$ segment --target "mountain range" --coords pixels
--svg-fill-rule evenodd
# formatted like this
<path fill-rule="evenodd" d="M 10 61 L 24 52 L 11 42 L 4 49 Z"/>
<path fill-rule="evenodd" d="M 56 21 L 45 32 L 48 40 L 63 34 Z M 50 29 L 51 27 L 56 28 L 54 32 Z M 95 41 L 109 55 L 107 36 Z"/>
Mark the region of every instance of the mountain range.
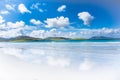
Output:
<path fill-rule="evenodd" d="M 44 38 L 38 38 L 27 36 L 17 36 L 19 37 L 9 38 L 0 38 L 0 42 L 50 42 L 55 41 L 56 42 L 69 41 L 82 41 L 95 40 L 120 40 L 120 38 L 116 38 L 101 36 L 94 36 L 90 38 L 86 39 L 87 38 L 73 38 L 59 37 L 49 37 L 42 39 Z"/>

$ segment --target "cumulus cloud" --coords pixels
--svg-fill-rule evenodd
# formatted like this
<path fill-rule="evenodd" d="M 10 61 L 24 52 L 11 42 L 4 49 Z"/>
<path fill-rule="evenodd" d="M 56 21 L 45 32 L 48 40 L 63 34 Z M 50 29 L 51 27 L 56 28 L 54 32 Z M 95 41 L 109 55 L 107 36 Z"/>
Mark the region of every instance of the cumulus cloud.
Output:
<path fill-rule="evenodd" d="M 4 21 L 5 23 L 5 21 L 1 15 L 0 18 L 0 23 L 1 25 Z"/>
<path fill-rule="evenodd" d="M 29 34 L 28 35 L 32 37 L 42 38 L 51 37 L 56 37 L 57 36 L 62 37 L 68 34 L 64 34 L 64 31 L 62 34 L 62 32 L 57 30 L 53 28 L 54 29 L 46 30 L 34 30 Z"/>
<path fill-rule="evenodd" d="M 40 38 L 53 37 L 57 37 L 55 36 L 59 37 L 63 37 L 74 38 L 89 38 L 95 36 L 99 36 L 114 37 L 115 38 L 120 37 L 120 29 L 119 28 L 115 29 L 104 28 L 98 29 L 91 29 L 93 30 L 89 29 L 79 29 L 75 30 L 77 29 L 73 30 L 60 30 L 52 28 L 53 29 L 47 30 L 34 30 L 30 33 L 26 35 L 28 35 L 34 37 Z"/>
<path fill-rule="evenodd" d="M 78 13 L 79 20 L 80 19 L 85 23 L 83 24 L 89 26 L 91 22 L 94 18 L 89 12 L 82 12 Z"/>
<path fill-rule="evenodd" d="M 17 21 L 13 23 L 14 22 L 5 22 L 5 21 L 1 15 L 0 17 L 0 37 L 10 38 L 11 37 L 15 37 L 20 35 L 24 35 L 38 38 L 54 37 L 61 37 L 76 38 L 89 38 L 95 36 L 100 36 L 113 37 L 115 38 L 120 37 L 120 28 L 112 29 L 113 28 L 108 28 L 94 29 L 90 30 L 92 29 L 71 29 L 69 30 L 56 28 L 56 27 L 54 28 L 50 26 L 51 29 L 47 30 L 38 29 L 36 25 L 40 24 L 39 23 L 39 21 L 37 22 L 35 26 L 30 26 L 26 25 L 24 21 Z M 59 27 L 61 27 L 60 25 Z"/>
<path fill-rule="evenodd" d="M 24 29 L 22 28 L 17 28 L 19 29 L 15 29 L 5 30 L 6 31 L 0 30 L 0 33 L 1 31 L 0 37 L 6 38 L 10 38 L 23 35 L 21 31 Z"/>
<path fill-rule="evenodd" d="M 31 30 L 32 29 L 34 28 L 31 26 L 27 26 L 24 21 L 16 21 L 15 23 L 11 22 L 8 22 L 0 24 L 0 30 L 1 34 L 0 32 L 0 37 L 7 38 L 15 37 L 18 36 L 25 35 L 27 31 Z"/>
<path fill-rule="evenodd" d="M 5 29 L 6 24 L 4 23 L 2 24 L 0 24 L 0 30 Z"/>
<path fill-rule="evenodd" d="M 30 22 L 35 25 L 39 25 L 43 23 L 42 22 L 38 20 L 32 19 L 31 18 Z"/>
<path fill-rule="evenodd" d="M 6 4 L 5 7 L 9 10 L 15 10 L 15 5 Z"/>
<path fill-rule="evenodd" d="M 18 7 L 18 11 L 19 9 L 20 13 L 31 13 L 31 11 L 27 9 L 27 7 L 23 4 L 19 4 Z"/>
<path fill-rule="evenodd" d="M 26 35 L 28 35 L 32 37 L 42 38 L 51 37 L 69 37 L 70 38 L 77 37 L 77 36 L 76 32 L 69 31 L 65 32 L 66 31 L 59 30 L 52 28 L 54 29 L 46 30 L 34 30 L 30 33 Z"/>
<path fill-rule="evenodd" d="M 120 29 L 119 28 L 115 29 L 106 28 L 103 28 L 99 29 L 91 29 L 93 30 L 89 29 L 82 29 L 80 30 L 80 34 L 87 37 L 97 36 L 101 36 L 114 37 L 120 37 Z"/>
<path fill-rule="evenodd" d="M 56 10 L 59 12 L 65 12 L 66 6 L 67 5 L 63 5 L 61 6 Z"/>
<path fill-rule="evenodd" d="M 69 18 L 68 17 L 60 16 L 61 17 L 52 18 L 48 18 L 48 19 L 44 21 L 47 25 L 45 26 L 48 28 L 56 27 L 61 28 L 66 27 L 70 25 Z"/>
<path fill-rule="evenodd" d="M 38 20 L 32 19 L 30 21 L 33 25 L 34 23 L 34 26 L 26 25 L 24 21 L 9 22 L 5 22 L 5 21 L 1 15 L 0 18 L 0 37 L 8 38 L 13 37 L 15 37 L 21 35 L 25 35 L 38 38 L 54 37 L 61 37 L 76 38 L 76 37 L 79 38 L 89 38 L 95 36 L 100 36 L 113 37 L 115 38 L 120 37 L 120 28 L 112 29 L 114 28 L 109 28 L 93 29 L 72 29 L 68 30 L 64 29 L 61 29 L 61 27 L 69 26 L 70 22 L 69 23 L 69 18 L 66 18 L 62 16 L 60 17 L 54 18 L 50 18 L 45 21 L 47 24 L 44 26 L 51 29 L 45 30 L 39 29 L 38 30 L 37 25 L 39 25 L 42 23 Z"/>
<path fill-rule="evenodd" d="M 7 27 L 11 28 L 15 28 L 24 27 L 25 25 L 26 24 L 22 21 L 18 21 L 14 23 L 10 22 L 7 22 Z"/>
<path fill-rule="evenodd" d="M 44 38 L 45 36 L 45 30 L 35 30 L 33 31 L 29 34 L 28 35 L 32 37 L 40 38 Z"/>

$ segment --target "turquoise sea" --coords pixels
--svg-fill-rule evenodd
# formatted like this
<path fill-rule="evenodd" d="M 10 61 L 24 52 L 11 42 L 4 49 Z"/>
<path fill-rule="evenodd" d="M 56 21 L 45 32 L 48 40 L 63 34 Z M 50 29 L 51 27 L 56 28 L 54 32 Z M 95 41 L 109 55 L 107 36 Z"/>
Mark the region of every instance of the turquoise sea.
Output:
<path fill-rule="evenodd" d="M 52 77 L 55 76 L 60 77 L 60 79 L 64 79 L 63 80 L 67 79 L 72 80 L 76 77 L 77 78 L 73 80 L 120 80 L 119 73 L 120 75 L 120 42 L 118 41 L 92 41 L 87 42 L 39 42 L 11 43 L 8 42 L 0 43 L 0 65 L 4 67 L 5 68 L 1 68 L 0 66 L 0 70 L 2 70 L 5 72 L 6 70 L 10 71 L 11 69 L 15 70 L 14 69 L 16 70 L 12 72 L 8 72 L 4 73 L 0 72 L 0 74 L 4 74 L 8 73 L 12 75 L 10 76 L 17 75 L 17 80 L 23 79 L 24 80 L 19 74 L 23 74 L 24 73 L 27 77 L 25 79 L 33 80 L 35 79 L 30 79 L 33 75 L 37 80 L 47 80 L 46 77 L 43 77 L 43 74 L 46 75 L 46 74 L 50 76 L 50 80 L 56 80 Z M 27 74 L 31 75 L 31 77 L 30 76 L 29 78 Z M 21 71 L 21 69 L 23 69 L 23 73 Z M 8 66 L 12 66 L 10 67 L 8 69 Z M 66 75 L 67 76 L 63 77 L 62 76 Z M 2 65 L 2 64 L 6 64 L 7 65 Z M 42 77 L 39 75 L 42 74 Z M 37 75 L 37 76 L 34 75 L 38 74 Z M 22 65 L 21 63 L 22 61 Z M 27 68 L 26 66 L 27 64 Z"/>

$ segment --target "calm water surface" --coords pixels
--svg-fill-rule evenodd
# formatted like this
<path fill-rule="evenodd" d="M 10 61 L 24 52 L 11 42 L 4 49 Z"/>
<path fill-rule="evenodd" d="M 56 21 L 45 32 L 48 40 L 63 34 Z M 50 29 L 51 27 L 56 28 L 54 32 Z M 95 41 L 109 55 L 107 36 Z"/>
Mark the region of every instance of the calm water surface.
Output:
<path fill-rule="evenodd" d="M 60 70 L 74 72 L 78 72 L 82 73 L 87 76 L 87 74 L 97 74 L 95 73 L 102 75 L 103 73 L 106 78 L 102 77 L 98 79 L 99 75 L 97 78 L 97 79 L 93 77 L 89 79 L 90 80 L 97 80 L 101 79 L 106 80 L 110 77 L 110 79 L 108 80 L 119 80 L 120 78 L 118 75 L 120 70 L 120 42 L 75 42 L 57 42 L 59 43 L 53 42 L 47 42 L 43 43 L 0 43 L 0 54 L 6 56 L 4 55 L 9 56 L 7 55 L 14 57 L 14 58 L 19 60 L 30 65 L 39 66 L 39 69 L 43 69 L 43 66 L 45 70 L 47 69 L 52 71 L 55 70 Z M 88 80 L 87 78 L 81 77 L 77 79 L 86 80 Z M 112 75 L 112 79 L 110 76 L 107 75 Z M 87 73 L 84 72 L 88 71 L 87 72 Z M 39 77 L 38 80 L 40 79 Z M 44 78 L 43 80 L 45 80 Z"/>

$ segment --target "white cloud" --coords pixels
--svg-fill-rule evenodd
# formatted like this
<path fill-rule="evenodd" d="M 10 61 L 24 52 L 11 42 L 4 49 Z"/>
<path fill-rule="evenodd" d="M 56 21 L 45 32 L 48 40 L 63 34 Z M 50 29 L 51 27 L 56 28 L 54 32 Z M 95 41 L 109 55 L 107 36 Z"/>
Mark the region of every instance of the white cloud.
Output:
<path fill-rule="evenodd" d="M 11 22 L 8 22 L 0 24 L 0 30 L 1 34 L 0 32 L 0 37 L 9 38 L 18 36 L 22 35 L 26 35 L 27 31 L 28 31 L 34 28 L 33 26 L 28 26 L 24 23 L 26 22 L 20 21 L 16 21 L 15 23 Z"/>
<path fill-rule="evenodd" d="M 18 28 L 26 26 L 24 25 L 26 24 L 22 21 L 18 21 L 14 23 L 10 22 L 7 22 L 7 27 L 12 28 Z"/>
<path fill-rule="evenodd" d="M 56 32 L 57 30 L 53 28 L 53 29 L 50 30 L 50 32 Z"/>
<path fill-rule="evenodd" d="M 35 3 L 37 4 L 32 4 L 31 9 L 39 9 L 40 3 Z"/>
<path fill-rule="evenodd" d="M 90 13 L 86 12 L 82 12 L 78 13 L 78 15 L 79 19 L 83 20 L 84 24 L 85 25 L 89 26 L 91 22 L 94 18 Z"/>
<path fill-rule="evenodd" d="M 11 30 L 3 31 L 1 29 L 0 33 L 1 31 L 0 37 L 7 38 L 16 37 L 17 36 L 21 36 L 22 35 L 21 30 L 23 29 L 9 29 Z"/>
<path fill-rule="evenodd" d="M 9 11 L 5 10 L 6 11 L 1 11 L 0 13 L 3 14 L 9 14 Z"/>
<path fill-rule="evenodd" d="M 98 29 L 91 29 L 93 30 L 89 29 L 79 29 L 65 30 L 60 30 L 52 28 L 51 30 L 33 30 L 30 34 L 30 36 L 41 38 L 50 37 L 57 37 L 55 36 L 59 37 L 63 37 L 76 38 L 76 37 L 79 38 L 89 38 L 95 36 L 103 36 L 109 37 L 113 37 L 117 38 L 115 37 L 120 37 L 120 29 L 119 28 L 115 29 L 104 28 Z"/>
<path fill-rule="evenodd" d="M 120 37 L 120 29 L 119 28 L 115 29 L 103 28 L 99 29 L 91 29 L 93 30 L 89 29 L 82 29 L 80 30 L 80 34 L 87 37 L 97 36 L 101 36 L 114 37 Z"/>
<path fill-rule="evenodd" d="M 95 36 L 100 36 L 113 37 L 117 38 L 115 37 L 120 37 L 120 28 L 112 29 L 114 28 L 109 28 L 93 29 L 70 29 L 70 30 L 58 28 L 56 27 L 62 27 L 69 26 L 70 22 L 69 24 L 69 19 L 62 16 L 60 17 L 47 19 L 46 22 L 48 24 L 44 25 L 48 28 L 52 28 L 48 30 L 42 30 L 38 29 L 36 25 L 37 25 L 42 24 L 38 21 L 40 20 L 31 19 L 30 22 L 34 24 L 35 24 L 35 26 L 30 26 L 26 25 L 24 21 L 17 21 L 13 23 L 14 22 L 5 22 L 5 21 L 1 15 L 0 17 L 0 37 L 6 37 L 6 38 L 10 37 L 14 37 L 20 35 L 24 35 L 22 34 L 27 35 L 33 37 L 39 38 L 54 37 L 63 37 L 76 38 L 74 37 L 81 38 L 89 38 Z M 54 27 L 56 28 L 53 28 Z M 13 33 L 15 34 L 12 34 Z"/>
<path fill-rule="evenodd" d="M 67 37 L 65 38 L 69 37 L 70 38 L 77 37 L 77 33 L 76 32 L 68 31 L 65 32 L 65 30 L 61 31 L 63 30 L 58 30 L 53 28 L 49 30 L 34 30 L 28 34 L 26 34 L 32 37 L 40 38 L 53 37 Z M 79 33 L 78 32 L 78 34 L 79 34 Z"/>
<path fill-rule="evenodd" d="M 39 38 L 44 38 L 45 36 L 45 30 L 33 30 L 32 32 L 28 34 L 29 36 Z"/>
<path fill-rule="evenodd" d="M 6 4 L 5 7 L 9 10 L 15 10 L 15 5 Z"/>
<path fill-rule="evenodd" d="M 44 10 L 43 9 L 39 9 L 39 12 L 44 12 Z"/>
<path fill-rule="evenodd" d="M 66 6 L 67 5 L 63 5 L 61 6 L 56 10 L 59 12 L 65 12 Z"/>
<path fill-rule="evenodd" d="M 34 30 L 29 34 L 28 35 L 32 37 L 42 38 L 51 37 L 55 37 L 55 35 L 60 36 L 59 32 L 55 32 L 57 31 L 54 29 L 49 30 L 51 31 L 39 30 Z"/>
<path fill-rule="evenodd" d="M 0 31 L 2 29 L 6 29 L 5 25 L 6 27 L 5 23 L 1 23 L 3 24 L 0 24 Z"/>
<path fill-rule="evenodd" d="M 36 4 L 32 4 L 31 9 L 35 9 L 42 13 L 43 12 L 47 10 L 45 9 L 40 8 L 40 6 L 45 6 L 47 4 L 43 3 L 34 3 Z"/>
<path fill-rule="evenodd" d="M 62 16 L 54 18 L 49 18 L 43 22 L 47 23 L 46 27 L 49 28 L 56 27 L 61 28 L 66 27 L 70 25 L 69 18 L 67 17 Z"/>
<path fill-rule="evenodd" d="M 17 21 L 13 23 L 14 22 L 8 22 L 4 23 L 5 21 L 1 15 L 0 17 L 0 37 L 6 37 L 6 38 L 10 37 L 14 37 L 20 35 L 24 35 L 22 34 L 27 35 L 33 37 L 39 38 L 54 37 L 63 37 L 74 38 L 78 37 L 76 38 L 89 38 L 95 36 L 99 36 L 114 37 L 120 37 L 120 28 L 112 29 L 113 28 L 109 28 L 93 29 L 69 29 L 71 30 L 64 29 L 54 28 L 50 26 L 49 28 L 52 28 L 49 30 L 41 30 L 36 27 L 38 26 L 30 26 L 26 25 L 24 21 Z M 39 21 L 33 19 L 32 23 L 33 21 L 36 25 L 39 24 Z M 61 27 L 61 21 L 59 25 L 57 23 L 57 27 Z M 57 20 L 56 17 L 55 20 Z M 49 26 L 51 24 L 50 22 Z M 55 23 L 54 25 L 56 25 Z M 13 33 L 15 34 L 12 34 Z"/>
<path fill-rule="evenodd" d="M 23 4 L 19 4 L 18 6 L 18 10 L 22 13 L 31 13 L 31 11 L 27 9 L 25 5 Z"/>
<path fill-rule="evenodd" d="M 39 25 L 43 23 L 42 22 L 38 20 L 32 19 L 31 18 L 30 22 L 35 25 Z"/>
<path fill-rule="evenodd" d="M 0 23 L 1 25 L 4 21 L 5 23 L 5 21 L 1 15 L 0 18 Z"/>
<path fill-rule="evenodd" d="M 45 3 L 34 3 L 36 4 L 32 4 L 31 9 L 39 9 L 40 6 L 45 6 L 47 4 Z"/>

